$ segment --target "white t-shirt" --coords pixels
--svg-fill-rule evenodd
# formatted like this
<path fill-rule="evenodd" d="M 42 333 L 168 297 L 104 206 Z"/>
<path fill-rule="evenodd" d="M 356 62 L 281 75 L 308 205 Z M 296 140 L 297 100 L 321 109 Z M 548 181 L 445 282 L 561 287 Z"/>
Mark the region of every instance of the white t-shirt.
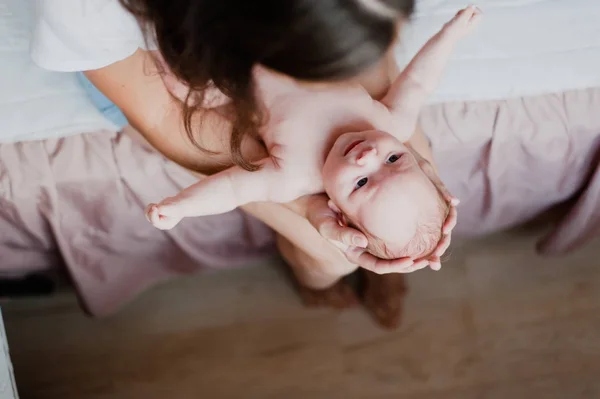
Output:
<path fill-rule="evenodd" d="M 104 118 L 91 102 L 83 88 L 78 84 L 75 74 L 54 72 L 39 67 L 32 62 L 30 55 L 30 41 L 33 28 L 36 23 L 34 16 L 34 1 L 20 0 L 0 0 L 0 143 L 46 139 L 108 129 L 113 131 L 118 128 Z"/>
<path fill-rule="evenodd" d="M 118 0 L 36 0 L 36 22 L 31 41 L 30 53 L 35 63 L 46 69 L 67 72 L 82 71 L 101 68 L 126 58 L 134 53 L 138 48 L 148 49 L 142 30 L 133 15 L 123 8 Z M 154 43 L 149 40 L 148 45 L 150 50 L 156 49 Z"/>
<path fill-rule="evenodd" d="M 145 35 L 135 17 L 116 0 L 36 0 L 36 21 L 30 44 L 30 51 L 33 61 L 40 67 L 51 70 L 65 72 L 76 72 L 97 69 L 104 67 L 127 58 L 139 49 L 157 51 L 154 35 Z M 181 99 L 185 98 L 189 90 L 187 86 L 177 80 L 162 59 L 158 57 L 158 61 L 163 63 L 162 68 L 166 72 L 162 77 L 167 88 L 172 94 Z M 206 92 L 203 104 L 207 108 L 220 106 L 228 99 L 215 89 Z"/>

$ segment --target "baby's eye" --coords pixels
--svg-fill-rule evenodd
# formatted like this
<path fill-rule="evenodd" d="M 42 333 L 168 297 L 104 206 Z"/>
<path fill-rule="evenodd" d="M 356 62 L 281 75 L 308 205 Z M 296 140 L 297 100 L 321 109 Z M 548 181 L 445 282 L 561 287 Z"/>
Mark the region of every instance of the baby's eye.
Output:
<path fill-rule="evenodd" d="M 399 155 L 395 154 L 391 155 L 390 155 L 387 160 L 387 163 L 395 163 L 400 157 Z"/>
<path fill-rule="evenodd" d="M 362 178 L 356 183 L 355 188 L 356 189 L 358 189 L 366 185 L 368 181 L 368 179 L 369 178 L 366 177 Z"/>

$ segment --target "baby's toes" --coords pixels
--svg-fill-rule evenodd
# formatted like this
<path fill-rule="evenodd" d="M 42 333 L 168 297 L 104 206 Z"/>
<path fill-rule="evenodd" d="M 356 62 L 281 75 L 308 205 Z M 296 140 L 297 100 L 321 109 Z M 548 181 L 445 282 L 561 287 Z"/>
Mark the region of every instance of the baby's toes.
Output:
<path fill-rule="evenodd" d="M 406 291 L 406 287 L 403 274 L 397 274 L 377 275 L 371 272 L 367 272 L 362 275 L 366 278 L 365 285 L 365 290 L 363 294 L 363 299 L 365 307 L 376 321 L 379 325 L 387 329 L 395 329 L 401 324 L 403 307 L 403 302 Z"/>

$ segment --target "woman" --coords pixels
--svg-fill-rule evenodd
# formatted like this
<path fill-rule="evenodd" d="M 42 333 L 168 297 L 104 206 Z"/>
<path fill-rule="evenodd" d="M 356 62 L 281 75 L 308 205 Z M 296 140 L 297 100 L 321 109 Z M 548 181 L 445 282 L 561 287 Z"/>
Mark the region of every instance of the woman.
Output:
<path fill-rule="evenodd" d="M 395 71 L 394 66 L 386 55 L 396 36 L 398 24 L 406 20 L 413 11 L 414 0 L 296 0 L 292 1 L 268 0 L 243 1 L 237 0 L 122 1 L 114 0 L 40 1 L 39 20 L 32 44 L 32 57 L 41 67 L 63 71 L 84 71 L 87 78 L 123 112 L 129 121 L 151 145 L 168 158 L 189 169 L 202 174 L 211 174 L 228 166 L 232 161 L 247 168 L 253 168 L 252 161 L 264 156 L 264 150 L 252 135 L 263 115 L 253 96 L 252 67 L 258 64 L 296 79 L 317 82 L 355 80 L 363 84 L 375 98 L 384 94 Z M 336 276 L 356 269 L 358 265 L 378 273 L 415 270 L 431 263 L 436 268 L 450 238 L 426 262 L 380 261 L 352 247 L 364 237 L 356 230 L 341 228 L 326 206 L 326 199 L 318 196 L 303 199 L 284 205 L 268 203 L 253 204 L 243 208 L 278 232 L 278 247 L 302 283 L 314 290 L 324 290 L 336 282 L 327 275 Z M 427 143 L 421 135 L 415 144 L 427 159 L 431 159 Z M 345 259 L 339 245 L 349 248 Z"/>

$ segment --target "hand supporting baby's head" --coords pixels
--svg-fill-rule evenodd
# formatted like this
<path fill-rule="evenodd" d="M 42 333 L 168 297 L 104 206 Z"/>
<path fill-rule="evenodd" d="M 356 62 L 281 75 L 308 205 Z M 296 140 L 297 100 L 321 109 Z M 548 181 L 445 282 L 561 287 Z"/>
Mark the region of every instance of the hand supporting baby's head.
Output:
<path fill-rule="evenodd" d="M 363 224 L 354 221 L 347 215 L 344 216 L 348 225 L 361 231 L 367 238 L 368 244 L 367 251 L 380 259 L 397 259 L 405 257 L 409 257 L 415 259 L 427 258 L 436 248 L 442 237 L 442 228 L 449 211 L 450 206 L 440 194 L 437 198 L 437 207 L 428 214 L 424 213 L 418 222 L 415 229 L 407 229 L 407 227 L 403 222 L 402 212 L 398 212 L 395 216 L 388 218 L 388 223 L 394 223 L 393 227 L 396 231 L 395 238 L 387 239 L 383 239 L 376 235 L 368 228 L 364 224 L 368 225 L 373 223 L 367 222 Z M 412 237 L 407 240 L 402 238 L 408 231 L 413 232 Z"/>
<path fill-rule="evenodd" d="M 323 177 L 326 191 L 331 199 L 331 206 L 340 216 L 341 222 L 359 229 L 367 236 L 369 243 L 367 250 L 381 259 L 394 259 L 407 256 L 415 258 L 425 257 L 435 249 L 442 236 L 442 227 L 449 210 L 449 206 L 444 197 L 421 168 L 418 161 L 418 155 L 391 135 L 378 131 L 348 133 L 340 136 L 327 157 L 323 171 Z"/>

